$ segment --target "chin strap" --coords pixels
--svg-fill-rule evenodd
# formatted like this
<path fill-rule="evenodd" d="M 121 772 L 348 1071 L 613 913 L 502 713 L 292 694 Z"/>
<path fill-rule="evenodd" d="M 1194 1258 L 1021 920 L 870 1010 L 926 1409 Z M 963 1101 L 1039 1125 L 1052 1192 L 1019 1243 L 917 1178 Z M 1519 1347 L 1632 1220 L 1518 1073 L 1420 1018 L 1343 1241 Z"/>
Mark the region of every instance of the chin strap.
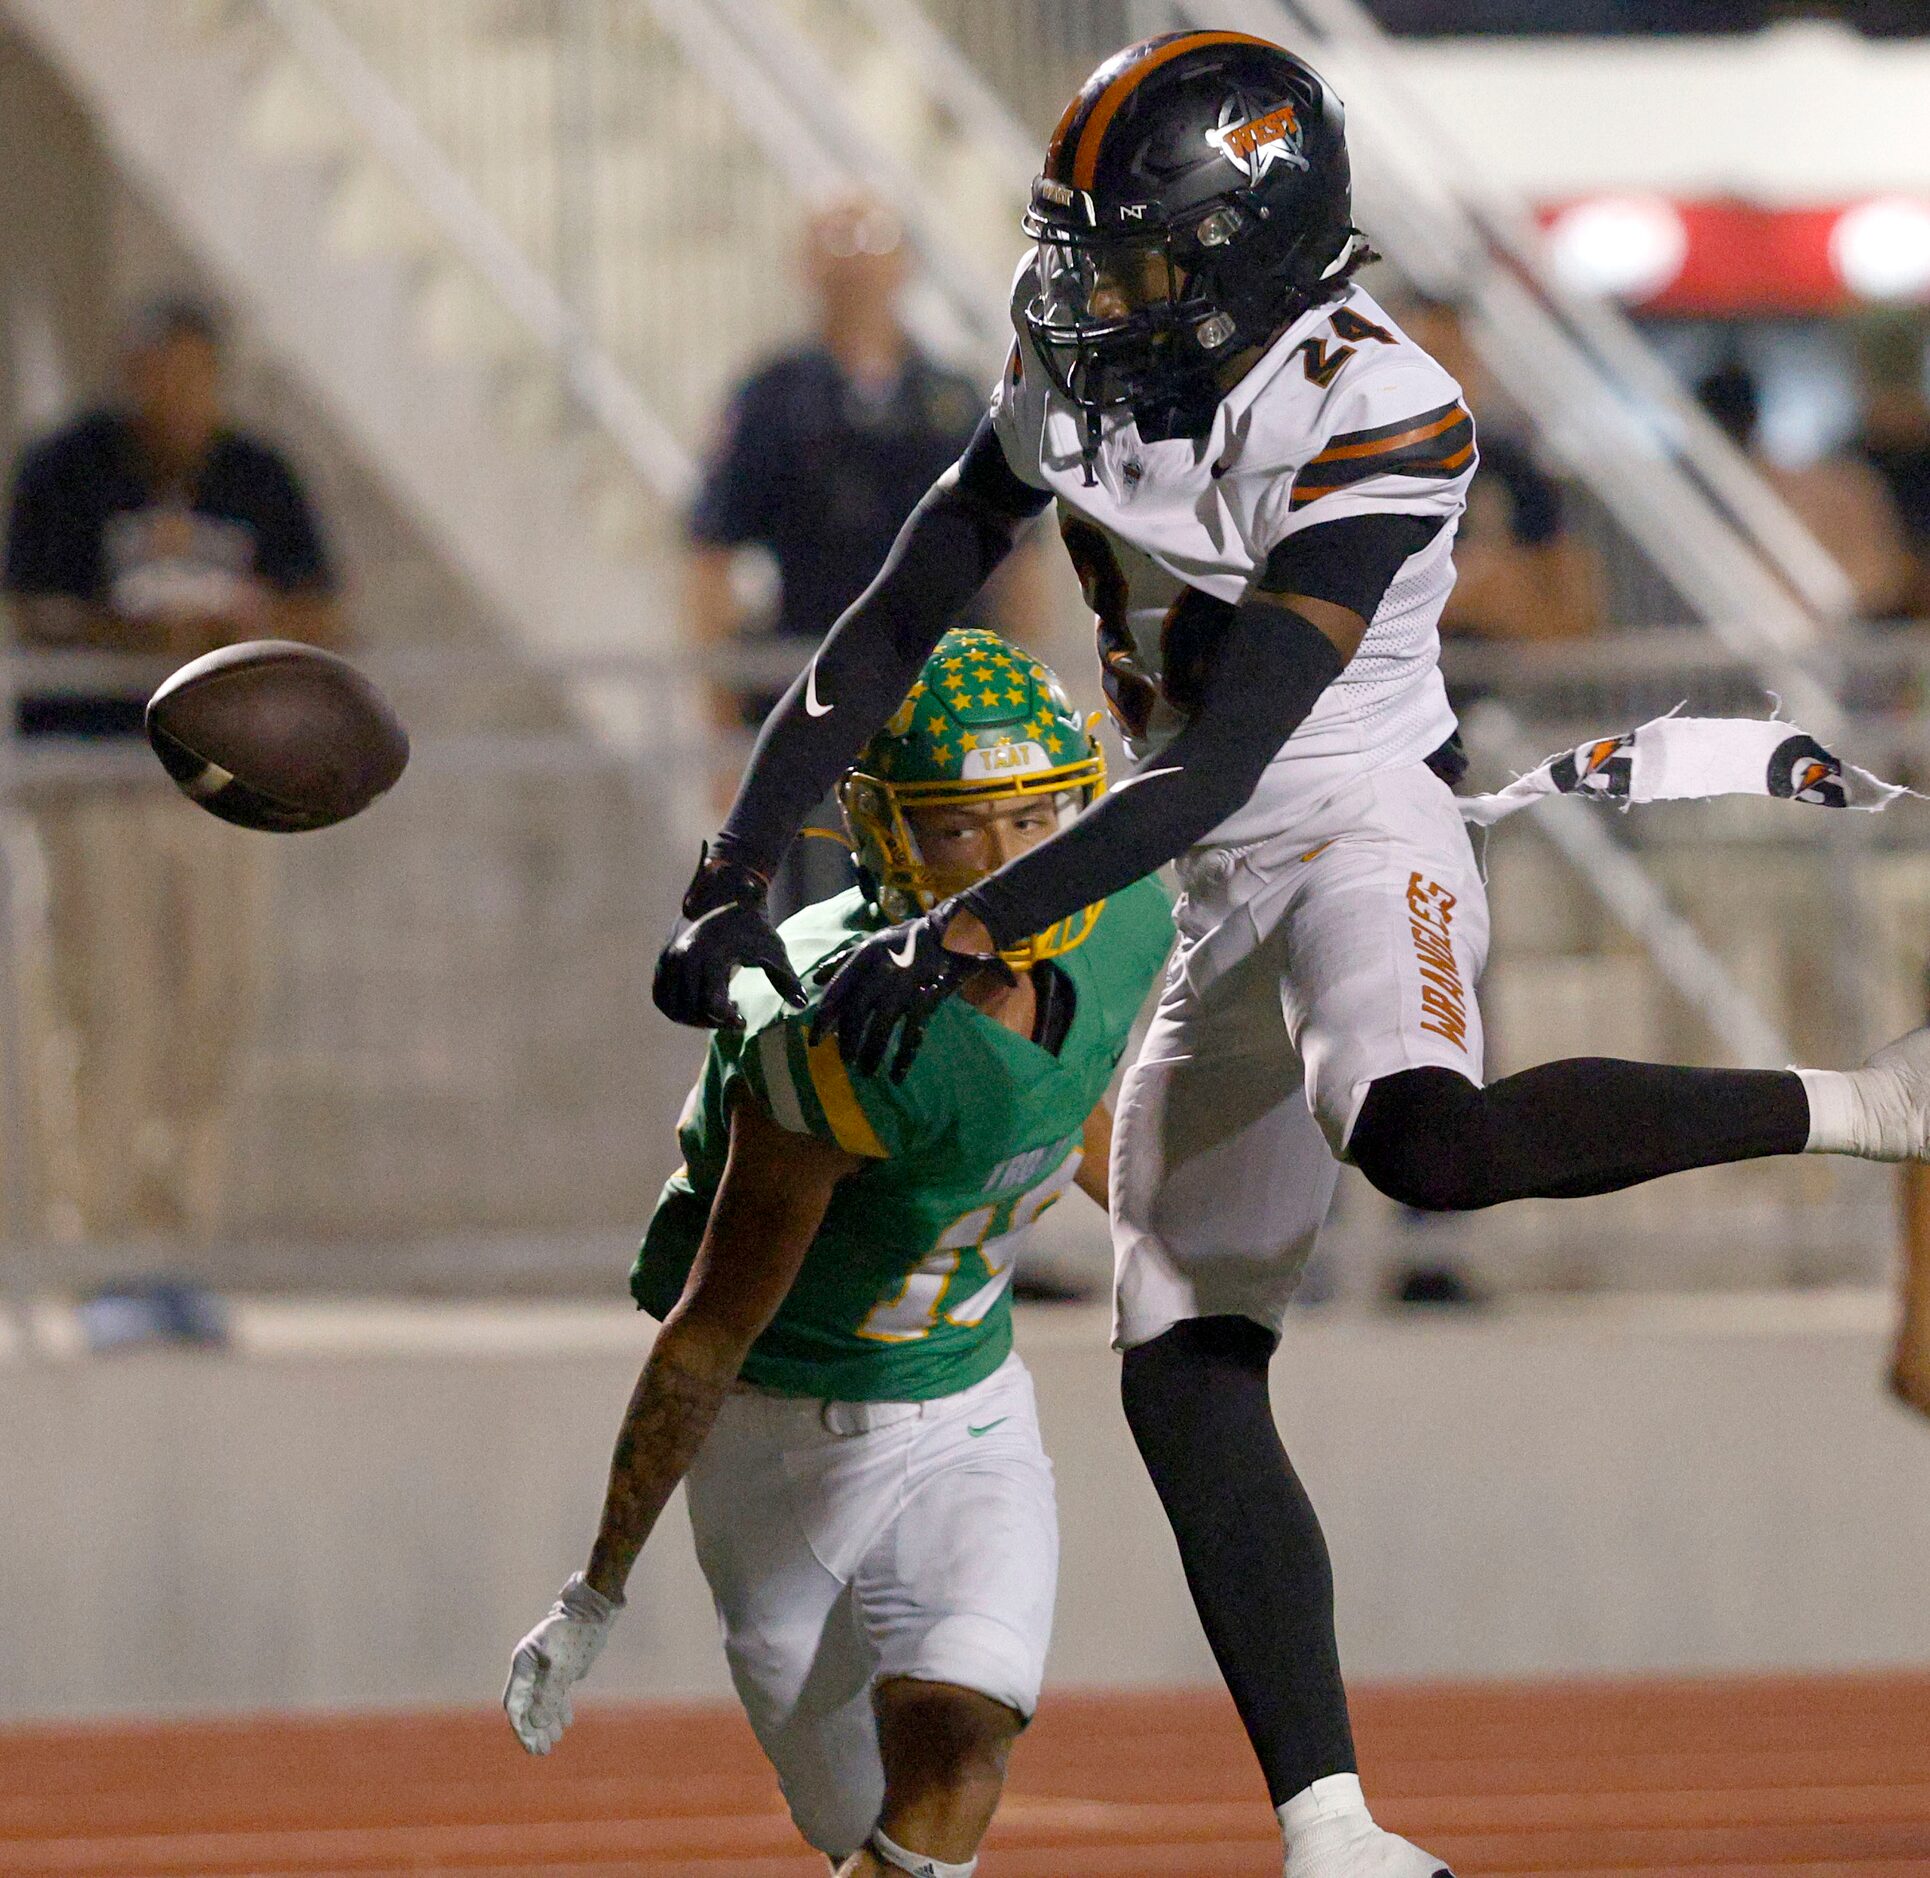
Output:
<path fill-rule="evenodd" d="M 972 1878 L 979 1864 L 976 1858 L 960 1863 L 948 1863 L 906 1850 L 894 1842 L 878 1827 L 871 1836 L 870 1847 L 874 1854 L 888 1866 L 919 1878 Z"/>

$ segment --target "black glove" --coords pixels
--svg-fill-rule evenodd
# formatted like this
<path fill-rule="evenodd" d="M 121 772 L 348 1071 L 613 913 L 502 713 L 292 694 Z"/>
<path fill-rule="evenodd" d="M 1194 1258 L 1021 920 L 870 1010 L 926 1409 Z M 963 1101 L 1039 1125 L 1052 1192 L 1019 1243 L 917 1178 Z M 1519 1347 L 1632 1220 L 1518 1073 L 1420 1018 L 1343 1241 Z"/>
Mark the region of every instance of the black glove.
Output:
<path fill-rule="evenodd" d="M 730 975 L 739 968 L 761 968 L 778 994 L 800 1009 L 808 998 L 764 909 L 768 882 L 748 865 L 711 852 L 705 843 L 698 868 L 683 898 L 680 919 L 656 964 L 651 995 L 658 1009 L 672 1021 L 698 1027 L 742 1029 L 744 1019 L 729 995 Z"/>
<path fill-rule="evenodd" d="M 870 936 L 829 969 L 833 974 L 812 1020 L 810 1039 L 814 1045 L 828 1031 L 836 1031 L 839 1052 L 847 1065 L 861 1074 L 876 1075 L 884 1064 L 894 1028 L 900 1031 L 890 1070 L 891 1081 L 902 1082 L 918 1052 L 930 1017 L 939 1005 L 977 971 L 992 970 L 1010 984 L 1017 981 L 999 956 L 960 953 L 943 945 L 942 936 L 959 909 L 956 901 L 945 901 L 922 917 Z"/>

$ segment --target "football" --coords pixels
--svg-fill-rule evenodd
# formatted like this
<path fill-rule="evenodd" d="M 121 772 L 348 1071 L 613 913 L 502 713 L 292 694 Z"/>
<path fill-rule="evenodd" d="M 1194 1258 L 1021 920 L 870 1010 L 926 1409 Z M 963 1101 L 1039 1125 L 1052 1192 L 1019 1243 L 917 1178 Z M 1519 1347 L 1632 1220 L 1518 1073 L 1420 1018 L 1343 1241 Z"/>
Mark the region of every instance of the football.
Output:
<path fill-rule="evenodd" d="M 215 650 L 174 672 L 151 697 L 145 713 L 147 735 L 162 764 L 184 793 L 214 816 L 244 827 L 280 833 L 323 828 L 353 817 L 394 785 L 409 759 L 408 735 L 385 698 L 355 666 L 334 654 L 300 643 L 266 639 Z"/>

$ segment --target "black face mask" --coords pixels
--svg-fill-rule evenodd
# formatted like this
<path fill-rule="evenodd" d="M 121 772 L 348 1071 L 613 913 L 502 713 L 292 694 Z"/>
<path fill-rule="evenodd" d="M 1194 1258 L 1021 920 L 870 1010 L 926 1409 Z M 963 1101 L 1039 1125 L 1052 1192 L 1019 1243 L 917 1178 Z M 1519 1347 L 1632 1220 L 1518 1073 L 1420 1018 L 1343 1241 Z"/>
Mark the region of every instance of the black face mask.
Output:
<path fill-rule="evenodd" d="M 1043 288 L 1025 314 L 1034 345 L 1053 383 L 1086 415 L 1085 476 L 1092 482 L 1103 409 L 1129 409 L 1142 438 L 1150 442 L 1207 433 L 1219 398 L 1210 355 L 1201 345 L 1202 326 L 1211 337 L 1217 325 L 1232 333 L 1233 324 L 1212 301 L 1201 296 L 1184 238 L 1175 231 L 1160 231 L 1118 242 L 1041 242 Z M 1107 276 L 1139 285 L 1140 296 L 1121 294 L 1124 304 L 1108 318 L 1089 311 L 1098 281 Z"/>

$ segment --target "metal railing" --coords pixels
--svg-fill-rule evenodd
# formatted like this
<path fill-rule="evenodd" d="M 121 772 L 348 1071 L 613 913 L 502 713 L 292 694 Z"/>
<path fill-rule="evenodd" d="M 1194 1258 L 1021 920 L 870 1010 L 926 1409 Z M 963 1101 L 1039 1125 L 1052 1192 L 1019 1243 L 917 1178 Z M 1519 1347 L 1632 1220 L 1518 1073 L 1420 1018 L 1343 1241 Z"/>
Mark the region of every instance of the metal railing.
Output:
<path fill-rule="evenodd" d="M 794 282 L 799 207 L 860 187 L 885 197 L 902 219 L 921 264 L 907 317 L 930 348 L 989 373 L 1003 347 L 1003 257 L 971 253 L 948 234 L 943 209 L 907 163 L 836 108 L 838 89 L 819 48 L 780 11 L 755 0 L 553 0 L 515 13 L 477 0 L 429 0 L 401 9 L 381 0 L 255 0 L 256 5 L 339 104 L 425 214 L 563 375 L 568 392 L 658 492 L 679 500 L 688 487 L 688 453 L 707 436 L 732 377 L 799 327 L 801 284 Z"/>
<path fill-rule="evenodd" d="M 575 726 L 560 701 L 587 680 L 660 702 L 674 669 L 658 659 L 556 659 L 504 667 L 515 727 L 439 731 L 436 710 L 454 672 L 474 681 L 476 656 L 417 653 L 366 660 L 418 732 L 411 771 L 389 800 L 345 828 L 292 840 L 252 837 L 211 824 L 174 796 L 141 747 L 92 754 L 8 744 L 5 852 L 48 879 L 50 894 L 10 898 L 5 1075 L 8 1181 L 15 1274 L 56 1287 L 131 1264 L 172 1263 L 234 1285 L 350 1287 L 382 1280 L 448 1290 L 608 1281 L 674 1157 L 673 1122 L 703 1044 L 657 1019 L 648 1002 L 648 968 L 689 861 L 676 796 L 741 757 L 742 744 L 684 740 L 668 715 L 627 760 Z M 1487 854 L 1496 914 L 1496 950 L 1484 988 L 1500 1070 L 1581 1048 L 1666 1056 L 1850 1062 L 1877 1038 L 1846 1034 L 1809 989 L 1836 910 L 1816 862 L 1827 813 L 1767 802 L 1676 806 L 1623 816 L 1570 801 L 1534 818 L 1617 850 L 1628 899 L 1603 911 L 1539 859 L 1540 844 L 1516 823 L 1494 831 Z M 109 944 L 63 901 L 59 818 L 87 802 L 135 804 L 260 857 L 270 910 L 237 994 L 260 1013 L 233 1049 L 225 1130 L 231 1171 L 215 1211 L 188 1224 L 93 1226 L 67 1154 L 55 1179 L 13 1177 L 47 1149 L 48 1077 L 73 1073 L 76 1046 L 21 1059 L 22 1030 L 45 1039 L 70 1018 L 30 1006 L 49 991 L 17 976 L 34 951 Z M 1700 1232 L 1695 1283 L 1768 1282 L 1795 1275 L 1878 1276 L 1887 1252 L 1873 1223 L 1887 1203 L 1883 1172 L 1847 1163 L 1805 1162 L 1561 1209 L 1454 1229 L 1503 1282 L 1541 1283 L 1547 1247 L 1563 1247 L 1563 1283 L 1610 1280 L 1638 1240 L 1652 1283 L 1685 1208 Z M 1909 1022 L 1930 883 L 1905 806 L 1885 817 L 1859 877 L 1889 1024 Z M 1656 915 L 1651 879 L 1663 880 L 1696 922 L 1675 936 L 1690 969 L 1660 970 L 1617 932 Z M 1569 739 L 1569 725 L 1530 716 L 1506 754 L 1484 744 L 1487 772 L 1539 758 Z M 1351 1198 L 1342 1241 L 1362 1244 L 1398 1225 L 1364 1190 Z M 40 664 L 33 688 L 99 683 L 103 668 L 70 659 Z M 1759 1008 L 1752 1020 L 1694 981 L 1711 962 Z M 784 654 L 713 671 L 721 680 L 765 682 Z M 1658 655 L 1643 648 L 1627 665 L 1630 684 L 1652 683 Z M 1881 768 L 1875 715 L 1850 753 Z M 1684 648 L 1684 689 L 1694 702 L 1704 645 Z M 1871 660 L 1894 670 L 1896 642 L 1871 641 Z M 1726 1217 L 1734 1224 L 1735 1259 L 1716 1257 Z M 1930 675 L 1930 641 L 1911 641 L 1916 669 Z M 1614 676 L 1608 651 L 1593 649 L 1603 686 Z M 1532 679 L 1510 702 L 1534 707 Z"/>
<path fill-rule="evenodd" d="M 682 505 L 694 486 L 695 470 L 687 450 L 566 296 L 563 285 L 582 271 L 570 265 L 573 189 L 559 191 L 554 270 L 536 266 L 387 84 L 350 36 L 318 0 L 255 0 L 259 8 L 328 90 L 465 262 L 472 266 L 557 370 L 570 393 L 606 432 L 650 489 L 672 505 Z M 578 70 L 590 54 L 579 51 L 565 68 Z"/>

